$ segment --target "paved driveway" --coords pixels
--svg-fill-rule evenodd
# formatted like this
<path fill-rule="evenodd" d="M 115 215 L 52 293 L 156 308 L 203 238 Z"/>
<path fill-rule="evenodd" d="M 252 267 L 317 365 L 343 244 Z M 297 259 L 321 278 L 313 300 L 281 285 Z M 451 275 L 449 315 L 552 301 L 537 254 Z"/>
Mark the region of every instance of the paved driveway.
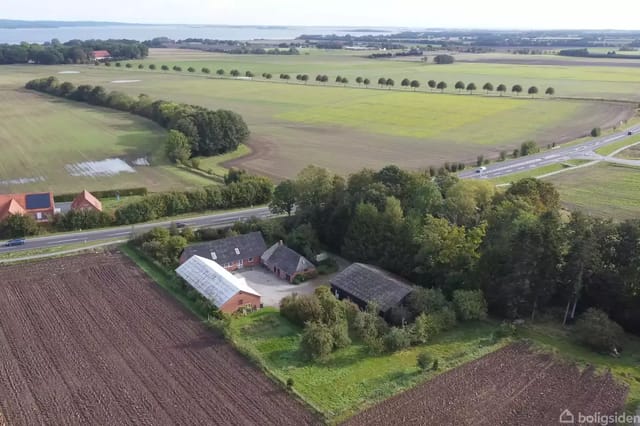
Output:
<path fill-rule="evenodd" d="M 329 285 L 329 280 L 336 274 L 322 275 L 298 285 L 293 285 L 284 280 L 278 278 L 268 270 L 261 266 L 256 266 L 233 272 L 233 273 L 246 279 L 247 284 L 261 294 L 261 299 L 264 306 L 278 307 L 281 299 L 293 293 L 304 294 L 311 294 L 318 287 L 322 285 Z M 340 258 L 336 258 L 339 266 L 339 270 L 343 270 L 350 263 Z"/>

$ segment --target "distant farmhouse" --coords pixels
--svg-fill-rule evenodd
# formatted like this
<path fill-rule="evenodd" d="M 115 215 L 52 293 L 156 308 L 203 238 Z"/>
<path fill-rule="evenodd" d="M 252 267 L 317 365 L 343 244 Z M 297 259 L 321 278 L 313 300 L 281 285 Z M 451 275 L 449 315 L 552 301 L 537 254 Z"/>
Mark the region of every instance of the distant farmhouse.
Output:
<path fill-rule="evenodd" d="M 95 61 L 105 61 L 112 58 L 110 52 L 106 50 L 96 50 L 91 53 L 92 57 Z"/>
<path fill-rule="evenodd" d="M 55 206 L 53 193 L 49 192 L 45 193 L 8 194 L 0 195 L 0 220 L 3 220 L 14 214 L 32 216 L 37 222 L 47 222 L 51 216 L 55 214 Z"/>
<path fill-rule="evenodd" d="M 330 280 L 332 292 L 340 299 L 349 299 L 358 305 L 361 309 L 365 309 L 368 303 L 374 302 L 378 305 L 380 314 L 386 317 L 392 308 L 402 305 L 406 298 L 412 291 L 412 286 L 400 278 L 382 269 L 368 264 L 354 263 L 338 274 Z"/>
<path fill-rule="evenodd" d="M 227 313 L 233 313 L 242 308 L 257 309 L 261 306 L 261 295 L 246 284 L 245 280 L 234 275 L 214 261 L 196 255 L 191 257 L 176 269 L 176 273 L 181 277 L 202 296 L 208 300 L 221 311 Z"/>
<path fill-rule="evenodd" d="M 193 256 L 199 256 L 204 258 L 213 260 L 229 271 L 233 271 L 245 267 L 257 265 L 261 264 L 261 257 L 267 248 L 261 232 L 252 232 L 250 233 L 231 237 L 189 246 L 185 248 L 180 257 L 180 263 L 184 263 Z"/>
<path fill-rule="evenodd" d="M 94 196 L 89 192 L 84 190 L 75 198 L 71 205 L 71 210 L 85 210 L 102 211 L 102 203 Z"/>
<path fill-rule="evenodd" d="M 287 280 L 292 284 L 298 275 L 308 275 L 317 273 L 314 264 L 298 253 L 284 245 L 281 240 L 273 245 L 261 255 L 263 265 L 281 279 Z"/>

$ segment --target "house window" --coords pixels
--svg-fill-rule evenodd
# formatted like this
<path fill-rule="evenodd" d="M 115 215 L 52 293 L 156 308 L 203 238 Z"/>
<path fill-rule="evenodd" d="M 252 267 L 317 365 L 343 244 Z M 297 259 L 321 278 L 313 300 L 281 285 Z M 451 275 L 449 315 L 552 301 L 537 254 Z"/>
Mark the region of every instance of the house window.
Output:
<path fill-rule="evenodd" d="M 36 219 L 38 220 L 42 220 L 43 218 L 43 216 L 41 212 L 37 212 L 36 215 Z"/>
<path fill-rule="evenodd" d="M 238 304 L 239 305 L 243 305 L 244 303 L 243 304 L 243 299 L 239 299 Z"/>
<path fill-rule="evenodd" d="M 253 260 L 253 257 L 251 257 L 246 260 L 249 262 L 253 262 L 254 258 Z"/>

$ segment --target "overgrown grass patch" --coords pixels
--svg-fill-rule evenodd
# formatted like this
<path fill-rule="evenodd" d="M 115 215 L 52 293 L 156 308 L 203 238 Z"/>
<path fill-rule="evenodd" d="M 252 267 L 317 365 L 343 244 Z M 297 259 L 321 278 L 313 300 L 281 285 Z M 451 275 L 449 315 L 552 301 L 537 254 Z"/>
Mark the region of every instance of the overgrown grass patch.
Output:
<path fill-rule="evenodd" d="M 504 343 L 492 340 L 492 334 L 497 328 L 497 323 L 487 322 L 461 324 L 454 330 L 442 334 L 430 344 L 418 346 L 391 354 L 371 355 L 365 346 L 357 342 L 346 348 L 334 352 L 325 364 L 305 360 L 299 350 L 300 334 L 302 330 L 282 317 L 276 309 L 266 308 L 255 313 L 232 320 L 230 327 L 230 337 L 233 342 L 252 354 L 267 371 L 284 383 L 290 378 L 294 381 L 294 390 L 333 422 L 343 419 L 367 406 L 387 398 L 422 381 L 493 351 Z M 417 355 L 427 350 L 433 358 L 439 360 L 439 371 L 422 372 L 417 365 Z"/>

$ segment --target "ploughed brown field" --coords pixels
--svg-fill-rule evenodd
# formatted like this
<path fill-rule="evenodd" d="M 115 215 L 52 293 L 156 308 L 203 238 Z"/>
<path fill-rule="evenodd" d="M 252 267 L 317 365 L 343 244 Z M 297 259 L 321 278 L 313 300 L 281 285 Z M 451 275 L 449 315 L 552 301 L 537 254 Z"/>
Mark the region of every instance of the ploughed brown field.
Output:
<path fill-rule="evenodd" d="M 0 424 L 21 425 L 47 424 L 110 425 L 138 424 L 265 425 L 302 425 L 315 423 L 315 418 L 297 401 L 263 375 L 220 337 L 208 329 L 149 279 L 128 259 L 116 253 L 79 256 L 0 268 Z"/>
<path fill-rule="evenodd" d="M 580 370 L 575 366 L 559 361 L 551 355 L 533 352 L 526 343 L 516 343 L 439 376 L 425 383 L 370 408 L 350 419 L 344 425 L 516 425 L 523 426 L 558 425 L 561 413 L 566 409 L 571 410 L 578 422 L 578 414 L 591 415 L 599 412 L 601 416 L 622 413 L 628 390 L 625 386 L 616 383 L 610 374 L 595 374 L 592 368 Z"/>

